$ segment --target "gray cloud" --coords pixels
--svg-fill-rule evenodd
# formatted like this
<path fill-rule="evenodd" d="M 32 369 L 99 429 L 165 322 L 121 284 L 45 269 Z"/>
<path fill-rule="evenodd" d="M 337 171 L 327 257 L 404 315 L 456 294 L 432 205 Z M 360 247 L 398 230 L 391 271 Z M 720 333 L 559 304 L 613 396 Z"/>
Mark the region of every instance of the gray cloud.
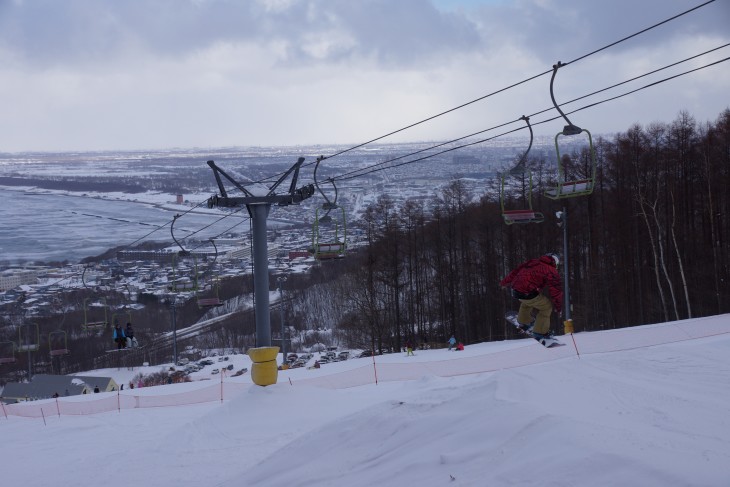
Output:
<path fill-rule="evenodd" d="M 218 43 L 240 43 L 281 42 L 285 49 L 284 61 L 295 63 L 314 62 L 335 62 L 366 58 L 385 65 L 407 65 L 441 56 L 451 51 L 475 49 L 479 41 L 474 24 L 458 14 L 439 11 L 426 0 L 372 0 L 364 1 L 336 0 L 300 0 L 282 3 L 280 8 L 267 8 L 264 1 L 188 0 L 51 0 L 5 1 L 0 8 L 0 45 L 13 52 L 25 62 L 38 65 L 56 65 L 70 63 L 112 62 L 130 50 L 138 50 L 152 55 L 170 57 L 183 56 Z M 337 32 L 351 40 L 347 46 L 336 46 L 321 56 L 314 56 L 305 49 L 309 36 Z"/>
<path fill-rule="evenodd" d="M 699 0 L 296 0 L 0 0 L 0 132 L 4 135 L 1 150 L 140 148 L 201 145 L 271 145 L 359 142 L 387 133 L 544 71 L 558 60 L 567 62 L 698 4 Z M 730 0 L 718 0 L 708 6 L 574 65 L 559 77 L 557 96 L 561 102 L 637 75 L 730 41 Z M 700 119 L 715 118 L 727 105 L 728 63 L 576 115 L 593 132 L 624 130 L 633 122 L 669 121 L 684 108 Z M 403 140 L 443 140 L 480 130 L 550 106 L 546 76 L 397 135 Z M 698 61 L 694 66 L 729 55 L 725 50 Z"/>
<path fill-rule="evenodd" d="M 571 0 L 519 0 L 514 2 L 504 2 L 478 9 L 476 15 L 484 37 L 494 43 L 503 39 L 510 43 L 518 44 L 547 60 L 561 60 L 565 62 L 615 41 L 696 6 L 703 2 L 695 0 L 621 0 L 599 1 Z M 647 48 L 665 43 L 668 37 L 682 36 L 715 35 L 727 37 L 730 20 L 730 0 L 717 0 L 715 2 L 611 48 L 615 54 L 638 48 Z"/>

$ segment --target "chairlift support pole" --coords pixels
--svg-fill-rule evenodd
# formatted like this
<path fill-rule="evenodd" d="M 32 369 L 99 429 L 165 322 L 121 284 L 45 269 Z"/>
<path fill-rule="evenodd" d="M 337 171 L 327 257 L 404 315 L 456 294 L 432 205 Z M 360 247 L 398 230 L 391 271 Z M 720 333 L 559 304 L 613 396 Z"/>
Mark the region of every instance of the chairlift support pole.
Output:
<path fill-rule="evenodd" d="M 563 230 L 563 256 L 562 256 L 564 272 L 564 310 L 563 317 L 565 322 L 572 320 L 569 278 L 568 238 L 568 219 L 567 207 L 563 206 L 562 211 L 558 217 L 559 223 Z"/>
<path fill-rule="evenodd" d="M 285 336 L 285 330 L 283 308 L 284 308 L 283 291 L 282 283 L 286 281 L 285 277 L 280 276 L 276 278 L 279 290 L 279 314 L 281 325 L 281 340 L 282 362 L 282 366 L 286 363 L 287 359 L 287 354 Z"/>
<path fill-rule="evenodd" d="M 271 346 L 271 335 L 268 261 L 267 220 L 272 205 L 287 206 L 300 203 L 314 194 L 314 186 L 310 184 L 297 189 L 296 185 L 300 167 L 305 160 L 301 156 L 296 163 L 281 177 L 275 183 L 264 196 L 257 196 L 252 193 L 217 166 L 212 160 L 206 162 L 212 169 L 221 194 L 212 196 L 208 201 L 208 207 L 235 207 L 246 206 L 252 221 L 252 253 L 254 268 L 254 289 L 256 332 L 256 347 Z M 226 179 L 243 193 L 244 197 L 229 197 L 223 185 L 222 177 Z M 286 194 L 279 195 L 275 194 L 275 190 L 289 175 L 293 175 L 289 190 Z"/>
<path fill-rule="evenodd" d="M 170 298 L 172 325 L 173 347 L 173 365 L 178 366 L 177 342 L 176 323 L 176 308 L 177 304 L 176 299 L 176 294 L 172 294 Z"/>

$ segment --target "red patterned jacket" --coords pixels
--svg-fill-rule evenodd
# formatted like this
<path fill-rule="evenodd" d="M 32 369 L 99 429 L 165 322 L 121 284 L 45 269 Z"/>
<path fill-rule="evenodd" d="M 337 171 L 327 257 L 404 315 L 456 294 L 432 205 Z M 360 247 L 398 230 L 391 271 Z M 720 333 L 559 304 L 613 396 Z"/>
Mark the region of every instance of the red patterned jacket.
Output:
<path fill-rule="evenodd" d="M 521 264 L 507 275 L 500 283 L 501 286 L 509 286 L 516 291 L 525 295 L 537 292 L 538 293 L 547 288 L 549 293 L 551 302 L 556 313 L 560 314 L 562 309 L 563 293 L 559 275 L 553 259 L 547 256 L 542 256 L 537 259 L 531 259 Z"/>

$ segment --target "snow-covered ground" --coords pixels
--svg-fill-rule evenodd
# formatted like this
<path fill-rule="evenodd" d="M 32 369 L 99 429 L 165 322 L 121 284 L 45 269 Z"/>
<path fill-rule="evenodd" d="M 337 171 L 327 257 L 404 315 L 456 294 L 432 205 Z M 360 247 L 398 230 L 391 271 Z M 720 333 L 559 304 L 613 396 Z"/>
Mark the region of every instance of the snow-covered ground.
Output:
<path fill-rule="evenodd" d="M 616 351 L 597 353 L 587 344 L 578 357 L 570 337 L 563 337 L 566 346 L 547 350 L 530 339 L 468 346 L 464 352 L 418 351 L 415 357 L 393 354 L 368 358 L 328 364 L 317 370 L 298 369 L 280 372 L 278 384 L 267 387 L 251 386 L 249 374 L 225 381 L 243 381 L 239 391 L 220 401 L 185 406 L 127 409 L 84 416 L 50 415 L 43 420 L 0 415 L 2 477 L 7 485 L 204 486 L 477 486 L 680 486 L 730 486 L 730 314 L 669 324 L 575 335 L 578 346 L 591 342 Z M 340 387 L 356 371 L 374 372 L 384 370 L 380 381 L 357 387 Z M 199 387 L 202 382 L 145 389 L 146 395 Z M 126 383 L 137 371 L 111 369 L 97 372 Z M 481 364 L 490 372 L 459 374 L 460 364 Z M 250 365 L 246 356 L 228 356 L 235 369 Z M 209 374 L 218 362 L 193 378 L 220 381 L 219 375 Z M 388 379 L 388 367 L 410 380 Z"/>

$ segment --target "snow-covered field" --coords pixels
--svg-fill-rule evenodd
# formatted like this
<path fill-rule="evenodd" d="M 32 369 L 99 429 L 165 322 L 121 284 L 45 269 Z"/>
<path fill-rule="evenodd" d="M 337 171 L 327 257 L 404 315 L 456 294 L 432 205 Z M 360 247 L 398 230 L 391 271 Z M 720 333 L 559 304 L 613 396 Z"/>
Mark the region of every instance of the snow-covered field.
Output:
<path fill-rule="evenodd" d="M 0 416 L 2 475 L 6 485 L 205 486 L 367 486 L 380 485 L 547 486 L 728 486 L 730 477 L 730 315 L 667 324 L 576 335 L 577 343 L 592 341 L 620 351 L 576 355 L 570 337 L 563 337 L 566 346 L 547 350 L 530 339 L 468 346 L 464 352 L 418 351 L 416 356 L 390 355 L 366 358 L 323 365 L 319 370 L 298 369 L 280 372 L 278 384 L 264 388 L 246 384 L 225 400 L 189 406 L 129 409 L 85 416 L 48 416 L 45 420 Z M 340 388 L 349 373 L 399 367 L 410 380 L 382 380 L 358 387 Z M 487 373 L 458 375 L 459 363 L 491 362 L 508 354 L 513 358 Z M 139 371 L 100 370 L 121 382 Z M 145 394 L 163 394 L 169 388 L 200 387 L 195 383 L 146 389 Z M 690 338 L 693 329 L 714 329 L 704 338 Z M 246 356 L 230 356 L 236 369 L 247 364 Z M 194 378 L 221 381 L 205 369 Z M 241 378 L 224 380 L 251 382 L 248 373 Z"/>

